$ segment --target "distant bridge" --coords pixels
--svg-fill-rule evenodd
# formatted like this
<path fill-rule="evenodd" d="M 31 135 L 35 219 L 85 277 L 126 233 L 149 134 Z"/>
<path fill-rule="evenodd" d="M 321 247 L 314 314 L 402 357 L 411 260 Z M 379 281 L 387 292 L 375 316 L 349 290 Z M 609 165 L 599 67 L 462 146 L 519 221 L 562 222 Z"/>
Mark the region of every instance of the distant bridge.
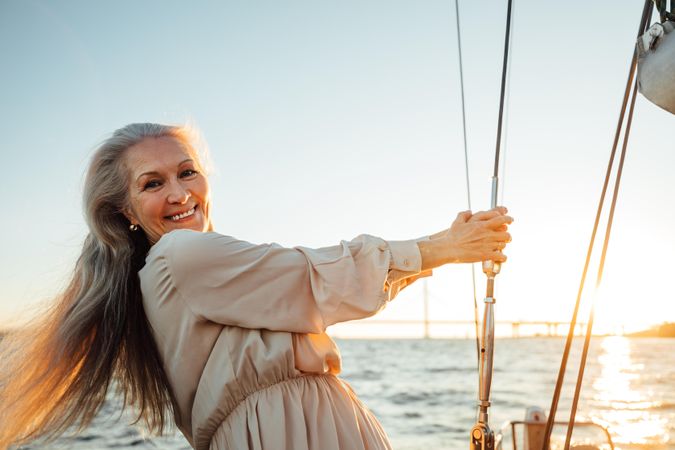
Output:
<path fill-rule="evenodd" d="M 464 329 L 475 328 L 475 321 L 465 320 L 435 320 L 431 319 L 429 304 L 430 293 L 428 287 L 428 279 L 425 278 L 423 285 L 423 318 L 416 320 L 380 320 L 368 319 L 351 322 L 352 323 L 377 324 L 402 325 L 421 325 L 423 328 L 423 334 L 424 338 L 429 338 L 431 334 L 429 329 L 433 325 L 457 325 L 467 327 Z M 533 333 L 527 333 L 528 336 L 538 335 L 555 336 L 567 335 L 571 322 L 542 320 L 514 320 L 510 321 L 498 320 L 495 323 L 495 327 L 506 325 L 511 327 L 511 337 L 517 337 L 521 336 L 521 327 L 536 331 Z M 582 335 L 585 331 L 587 324 L 582 322 L 577 322 L 575 326 L 575 335 Z M 545 334 L 537 331 L 543 329 L 545 330 Z M 559 333 L 563 326 L 563 334 Z"/>
<path fill-rule="evenodd" d="M 437 325 L 464 326 L 464 330 L 475 329 L 475 322 L 470 320 L 435 320 L 431 318 L 429 303 L 430 294 L 428 287 L 428 281 L 425 277 L 423 285 L 423 300 L 422 305 L 423 311 L 421 319 L 396 320 L 378 319 L 365 319 L 348 322 L 351 324 L 378 325 L 421 325 L 424 339 L 431 337 L 430 328 Z M 529 329 L 534 332 L 525 333 L 528 336 L 566 336 L 569 330 L 570 322 L 561 321 L 539 320 L 496 320 L 495 326 L 510 326 L 511 337 L 517 337 L 521 336 L 521 328 Z M 583 335 L 588 324 L 584 322 L 577 322 L 575 326 L 575 335 L 579 336 Z"/>

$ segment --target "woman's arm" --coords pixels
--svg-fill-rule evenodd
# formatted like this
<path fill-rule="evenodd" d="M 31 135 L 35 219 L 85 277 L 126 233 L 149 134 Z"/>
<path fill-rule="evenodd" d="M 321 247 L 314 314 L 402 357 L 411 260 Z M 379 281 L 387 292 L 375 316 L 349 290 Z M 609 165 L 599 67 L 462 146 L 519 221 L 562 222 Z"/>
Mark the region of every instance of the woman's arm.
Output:
<path fill-rule="evenodd" d="M 275 244 L 258 245 L 215 233 L 201 233 L 188 230 L 177 230 L 162 237 L 149 253 L 147 266 L 157 273 L 155 289 L 175 290 L 179 299 L 200 319 L 234 326 L 306 333 L 318 333 L 335 323 L 368 317 L 378 312 L 405 287 L 421 276 L 430 275 L 430 269 L 452 262 L 472 262 L 487 259 L 506 260 L 500 250 L 511 237 L 505 230 L 512 219 L 505 215 L 505 208 L 473 214 L 461 213 L 449 229 L 430 236 L 428 240 L 387 241 L 371 236 L 363 235 L 335 246 L 313 249 L 303 247 L 285 248 Z M 176 298 L 171 295 L 158 295 L 158 298 Z"/>
<path fill-rule="evenodd" d="M 313 249 L 303 247 L 285 248 L 275 244 L 258 245 L 215 233 L 200 233 L 187 230 L 178 230 L 165 235 L 151 250 L 148 261 L 149 269 L 167 275 L 154 277 L 168 280 L 157 288 L 176 290 L 177 296 L 199 318 L 228 325 L 296 332 L 323 332 L 330 324 L 367 317 L 376 313 L 406 285 L 409 278 L 420 275 L 422 260 L 416 241 L 387 241 L 371 236 L 363 235 L 335 246 Z"/>

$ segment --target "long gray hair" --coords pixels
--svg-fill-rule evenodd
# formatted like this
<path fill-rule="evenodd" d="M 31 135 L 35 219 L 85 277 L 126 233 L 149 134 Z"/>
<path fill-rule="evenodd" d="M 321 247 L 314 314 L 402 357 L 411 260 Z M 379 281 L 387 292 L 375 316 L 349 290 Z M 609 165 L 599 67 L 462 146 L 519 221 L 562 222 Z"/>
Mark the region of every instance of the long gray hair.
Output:
<path fill-rule="evenodd" d="M 112 381 L 116 381 L 125 406 L 136 407 L 136 422 L 142 421 L 151 432 L 163 432 L 176 404 L 143 308 L 138 275 L 150 246 L 143 232 L 130 230 L 128 221 L 123 212 L 129 205 L 129 174 L 124 165 L 124 156 L 129 148 L 149 137 L 174 137 L 193 152 L 195 161 L 200 161 L 194 144 L 196 135 L 191 128 L 147 123 L 129 124 L 116 131 L 98 147 L 91 160 L 84 185 L 83 206 L 89 231 L 68 286 L 58 297 L 49 311 L 26 327 L 4 338 L 0 350 L 0 449 L 13 444 L 21 444 L 37 438 L 54 438 L 71 426 L 86 427 L 101 408 Z"/>

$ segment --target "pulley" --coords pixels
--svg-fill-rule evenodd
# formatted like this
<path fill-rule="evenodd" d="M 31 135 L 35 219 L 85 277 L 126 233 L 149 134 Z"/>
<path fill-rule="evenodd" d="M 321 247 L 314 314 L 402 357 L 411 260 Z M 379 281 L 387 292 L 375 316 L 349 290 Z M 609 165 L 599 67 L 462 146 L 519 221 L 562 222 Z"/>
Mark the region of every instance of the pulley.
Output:
<path fill-rule="evenodd" d="M 637 40 L 638 64 L 638 84 L 639 90 L 648 100 L 675 115 L 675 22 L 667 20 L 662 23 L 655 23 Z"/>

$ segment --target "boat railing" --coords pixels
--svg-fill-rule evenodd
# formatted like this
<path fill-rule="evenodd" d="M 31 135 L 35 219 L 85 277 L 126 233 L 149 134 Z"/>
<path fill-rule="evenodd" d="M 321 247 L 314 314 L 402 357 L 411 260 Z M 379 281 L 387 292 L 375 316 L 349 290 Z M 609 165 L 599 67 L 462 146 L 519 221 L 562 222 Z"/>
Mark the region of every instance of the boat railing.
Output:
<path fill-rule="evenodd" d="M 509 421 L 502 426 L 496 438 L 495 446 L 496 450 L 542 450 L 546 424 L 523 421 Z M 576 421 L 574 427 L 570 450 L 614 450 L 614 445 L 607 429 L 598 423 L 592 422 L 582 422 Z M 555 422 L 549 445 L 549 450 L 564 450 L 568 422 Z"/>

